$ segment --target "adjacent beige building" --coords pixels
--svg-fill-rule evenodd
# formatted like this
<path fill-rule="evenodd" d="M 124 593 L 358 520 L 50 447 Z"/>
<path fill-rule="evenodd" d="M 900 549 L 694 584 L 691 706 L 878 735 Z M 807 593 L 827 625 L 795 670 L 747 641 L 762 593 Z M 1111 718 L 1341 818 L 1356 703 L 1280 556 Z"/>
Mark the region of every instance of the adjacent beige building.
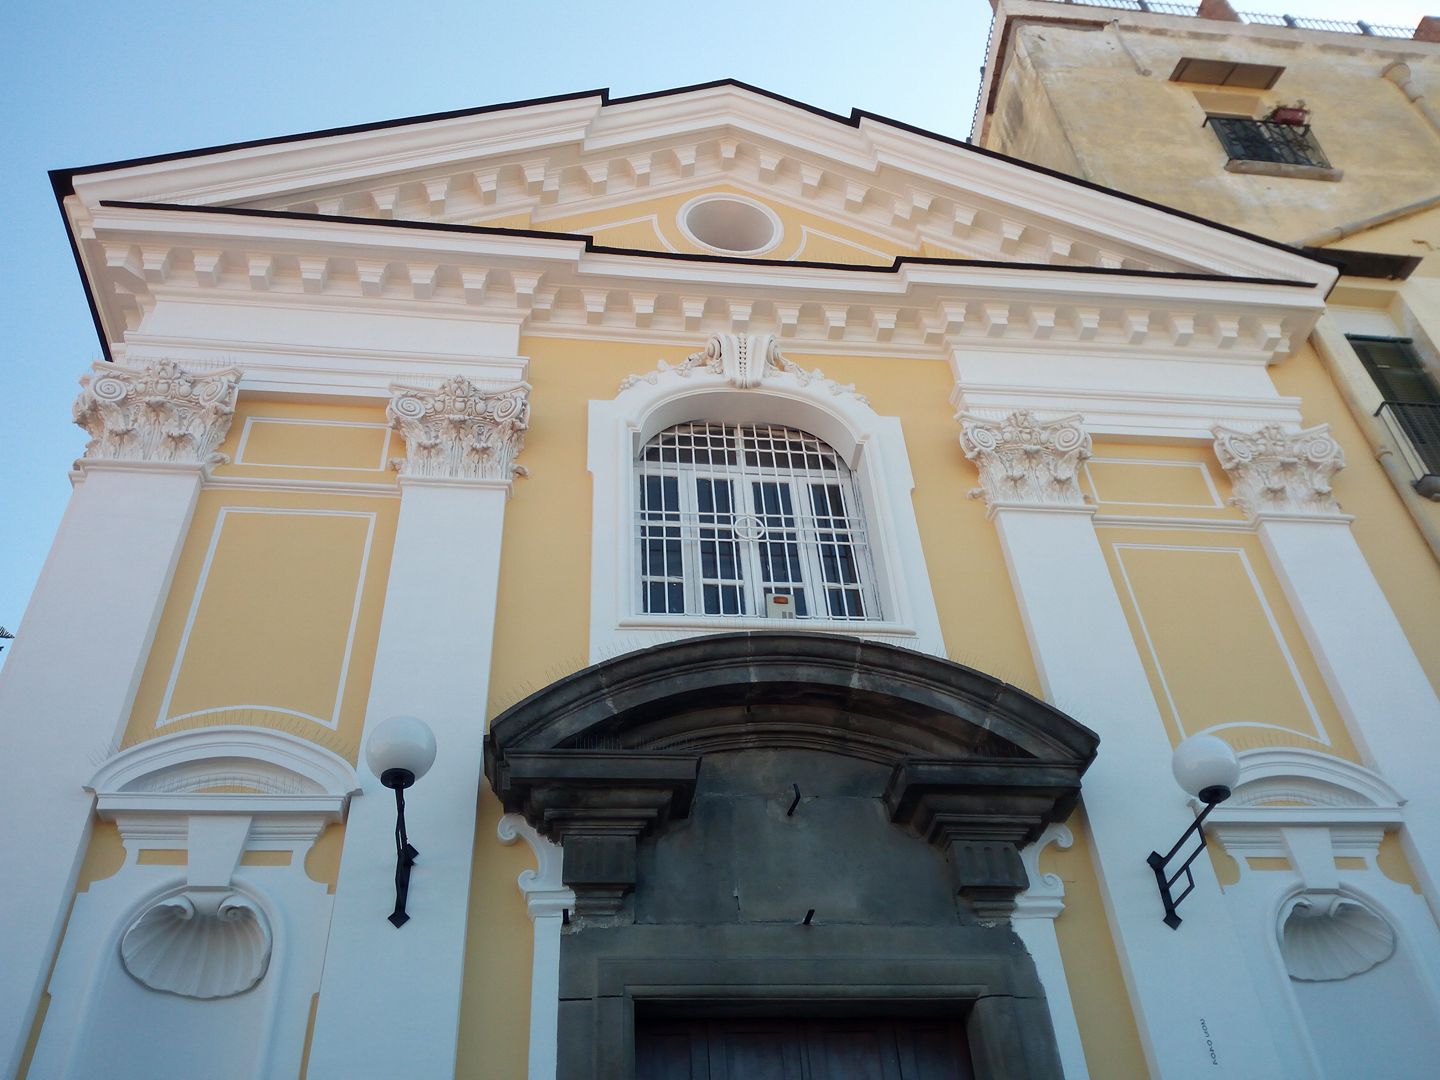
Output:
<path fill-rule="evenodd" d="M 1440 211 L 1440 20 L 1427 18 L 1414 28 L 1238 13 L 1225 0 L 1201 5 L 1112 3 L 1089 4 L 999 0 L 971 135 L 975 144 L 1340 261 L 1342 276 L 1313 338 L 1316 349 L 1433 551 L 1440 556 L 1440 509 L 1424 498 L 1440 498 L 1440 349 L 1440 310 L 1435 253 Z"/>

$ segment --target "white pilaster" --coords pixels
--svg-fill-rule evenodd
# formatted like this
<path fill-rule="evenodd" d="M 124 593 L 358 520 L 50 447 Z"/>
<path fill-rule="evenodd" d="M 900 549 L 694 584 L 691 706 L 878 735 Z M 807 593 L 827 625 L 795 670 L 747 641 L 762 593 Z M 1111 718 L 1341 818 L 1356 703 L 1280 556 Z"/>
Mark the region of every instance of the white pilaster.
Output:
<path fill-rule="evenodd" d="M 407 793 L 407 822 L 411 843 L 420 851 L 411 878 L 408 923 L 396 930 L 386 919 L 394 903 L 394 798 L 367 769 L 360 769 L 364 797 L 351 804 L 309 1063 L 311 1077 L 372 1076 L 450 1077 L 455 1067 L 476 812 L 505 505 L 528 416 L 528 386 L 493 393 L 458 377 L 435 389 L 396 387 L 388 415 L 406 441 L 400 514 L 366 717 L 365 736 L 391 714 L 418 715 L 436 732 L 435 766 Z"/>
<path fill-rule="evenodd" d="M 533 953 L 531 987 L 528 1080 L 555 1080 L 558 1059 L 559 971 L 561 933 L 566 911 L 574 908 L 575 894 L 562 882 L 563 848 L 541 836 L 519 814 L 506 814 L 498 822 L 497 833 L 502 843 L 512 844 L 523 837 L 537 858 L 537 869 L 522 871 L 517 880 L 533 925 Z"/>
<path fill-rule="evenodd" d="M 1205 1077 L 1280 1080 L 1283 1075 L 1260 999 L 1247 978 L 1242 948 L 1220 906 L 1224 901 L 1207 858 L 1195 862 L 1196 890 L 1186 903 L 1179 931 L 1166 927 L 1153 873 L 1144 860 L 1151 849 L 1166 850 L 1194 818 L 1169 770 L 1172 749 L 1074 472 L 1089 454 L 1089 440 L 1077 416 L 1046 422 L 1024 412 L 1000 421 L 963 416 L 962 448 L 977 463 L 1045 693 L 1049 700 L 1101 734 L 1100 754 L 1085 776 L 1083 791 L 1100 885 L 1151 1073 L 1158 1080 Z"/>
<path fill-rule="evenodd" d="M 92 824 L 93 797 L 84 788 L 97 761 L 113 752 L 124 729 L 200 490 L 203 474 L 227 428 L 235 399 L 238 371 L 195 376 L 163 361 L 138 370 L 97 363 L 76 404 L 76 419 L 92 436 L 69 504 L 0 679 L 0 759 L 8 764 L 6 782 L 0 786 L 0 820 L 8 823 L 0 843 L 0 904 L 4 927 L 0 945 L 0 1076 L 15 1074 L 61 929 Z"/>
<path fill-rule="evenodd" d="M 1269 427 L 1253 433 L 1216 428 L 1216 453 L 1233 479 L 1238 501 L 1256 520 L 1261 541 L 1354 740 L 1368 764 L 1407 796 L 1401 839 L 1433 910 L 1440 913 L 1440 787 L 1434 778 L 1440 770 L 1440 701 L 1357 542 L 1331 491 L 1329 480 L 1345 465 L 1341 450 L 1323 425 L 1295 433 Z"/>
<path fill-rule="evenodd" d="M 1012 926 L 1030 953 L 1044 989 L 1066 1080 L 1089 1080 L 1088 1069 L 1055 927 L 1055 919 L 1064 911 L 1064 882 L 1058 875 L 1040 872 L 1039 857 L 1051 843 L 1065 850 L 1073 846 L 1073 834 L 1064 824 L 1050 824 L 1040 838 L 1020 852 L 1030 881 L 1027 889 L 1018 896 L 1011 917 Z"/>

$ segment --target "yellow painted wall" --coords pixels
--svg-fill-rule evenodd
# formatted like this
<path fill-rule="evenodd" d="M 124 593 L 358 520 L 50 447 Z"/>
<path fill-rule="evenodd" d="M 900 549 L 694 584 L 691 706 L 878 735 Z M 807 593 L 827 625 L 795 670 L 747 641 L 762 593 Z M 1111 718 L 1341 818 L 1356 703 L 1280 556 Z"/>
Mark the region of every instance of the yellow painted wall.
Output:
<path fill-rule="evenodd" d="M 1099 442 L 1081 480 L 1096 504 L 1098 535 L 1171 741 L 1215 728 L 1239 749 L 1275 745 L 1299 746 L 1358 761 L 1356 751 L 1301 630 L 1255 534 L 1244 526 L 1244 515 L 1230 504 L 1230 482 L 1209 447 Z"/>
<path fill-rule="evenodd" d="M 380 409 L 244 402 L 225 448 L 234 461 L 216 475 L 243 480 L 327 480 L 384 487 L 359 493 L 209 489 L 202 495 L 125 738 L 129 743 L 177 728 L 156 726 L 168 690 L 167 716 L 201 712 L 187 723 L 245 722 L 281 726 L 355 759 L 398 507 Z M 1083 481 L 1101 516 L 1101 536 L 1173 740 L 1181 736 L 1177 712 L 1209 725 L 1227 686 L 1237 689 L 1232 709 L 1261 700 L 1268 727 L 1229 728 L 1224 734 L 1239 746 L 1279 744 L 1319 747 L 1353 760 L 1357 755 L 1253 533 L 1198 529 L 1175 518 L 1234 526 L 1243 518 L 1228 502 L 1228 482 L 1207 447 L 1100 443 Z M 531 476 L 518 482 L 507 513 L 488 716 L 588 663 L 592 481 L 586 468 L 588 400 L 612 398 L 624 376 L 683 359 L 689 348 L 534 338 L 520 344 L 531 363 L 533 418 L 523 458 Z M 1038 681 L 996 535 L 981 501 L 964 498 L 979 476 L 958 448 L 947 367 L 941 362 L 881 356 L 837 358 L 794 354 L 795 362 L 856 386 L 882 415 L 901 416 L 915 483 L 913 501 L 949 656 L 1037 693 Z M 487 785 L 480 787 L 458 1076 L 522 1075 L 527 1044 L 531 929 L 515 879 L 531 863 L 528 848 L 500 846 L 493 832 L 501 810 Z M 1440 581 L 1405 512 L 1380 475 L 1313 354 L 1306 350 L 1274 371 L 1280 392 L 1305 396 L 1308 421 L 1330 420 L 1352 460 L 1336 486 L 1362 544 L 1433 676 L 1440 650 Z M 1086 992 L 1076 996 L 1083 1039 L 1096 1075 L 1143 1076 L 1143 1063 L 1079 817 L 1076 848 L 1046 858 L 1067 883 L 1067 910 L 1056 925 L 1067 968 Z M 261 703 L 322 716 L 340 685 L 335 651 L 353 617 L 355 629 L 336 728 L 276 711 L 200 713 Z M 306 864 L 313 878 L 332 883 L 342 834 L 330 829 Z M 1158 529 L 1105 523 L 1108 514 L 1155 519 Z M 360 523 L 369 539 L 369 561 L 360 575 Z M 1405 874 L 1403 856 L 1387 853 L 1389 872 Z M 1148 651 L 1141 613 L 1157 646 Z"/>
<path fill-rule="evenodd" d="M 518 481 L 507 514 L 491 681 L 490 716 L 588 663 L 592 490 L 586 464 L 589 399 L 612 399 L 625 376 L 653 369 L 658 358 L 677 364 L 689 349 L 536 338 L 522 340 L 521 351 L 531 359 L 532 419 L 523 458 L 530 477 Z M 948 395 L 952 380 L 944 363 L 891 357 L 841 358 L 791 354 L 806 369 L 818 367 L 842 383 L 854 383 L 881 415 L 901 415 L 915 483 L 914 503 L 949 656 L 1038 694 L 1038 683 L 996 535 L 981 502 L 964 498 L 979 476 L 960 450 Z M 528 1029 L 528 998 L 519 987 L 529 976 L 531 931 L 514 877 L 531 863 L 527 851 L 502 847 L 493 835 L 500 808 L 487 784 L 481 787 L 463 1008 L 459 1077 L 520 1074 L 499 1071 L 496 1061 L 523 1061 Z M 548 604 L 546 619 L 534 618 L 537 588 L 548 598 L 568 598 L 568 602 Z M 1075 932 L 1076 947 L 1083 951 L 1098 940 L 1089 926 Z M 503 955 L 509 984 L 499 993 L 493 975 Z M 1098 999 L 1111 1011 L 1128 1009 L 1122 997 Z M 1076 879 L 1094 881 L 1087 861 L 1072 870 Z"/>

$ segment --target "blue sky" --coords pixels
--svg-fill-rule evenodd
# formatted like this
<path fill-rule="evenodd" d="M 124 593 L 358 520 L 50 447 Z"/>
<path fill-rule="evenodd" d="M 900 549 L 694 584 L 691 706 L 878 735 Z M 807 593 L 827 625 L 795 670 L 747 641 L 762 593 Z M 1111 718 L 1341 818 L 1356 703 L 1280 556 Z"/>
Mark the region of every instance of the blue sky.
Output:
<path fill-rule="evenodd" d="M 49 170 L 322 128 L 608 86 L 619 96 L 731 76 L 839 113 L 858 107 L 960 138 L 968 133 L 991 12 L 985 0 L 892 0 L 888 3 L 734 0 L 711 6 L 632 0 L 623 3 L 351 2 L 113 3 L 17 0 L 3 17 L 6 63 L 0 71 L 0 190 L 7 210 L 0 232 L 6 296 L 0 362 L 0 624 L 15 631 L 69 496 L 68 466 L 83 448 L 84 435 L 68 421 L 78 376 L 101 354 L 45 172 Z M 1356 0 L 1235 0 L 1238 9 L 1414 25 L 1424 7 L 1402 1 L 1361 4 Z"/>

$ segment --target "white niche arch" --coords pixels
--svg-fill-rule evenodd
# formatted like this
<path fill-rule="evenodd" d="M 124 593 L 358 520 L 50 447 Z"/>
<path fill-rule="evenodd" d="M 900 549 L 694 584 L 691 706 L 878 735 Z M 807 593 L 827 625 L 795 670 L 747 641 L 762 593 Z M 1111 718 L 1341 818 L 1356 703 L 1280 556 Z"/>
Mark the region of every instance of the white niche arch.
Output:
<path fill-rule="evenodd" d="M 89 784 L 99 819 L 115 822 L 126 849 L 120 870 L 78 894 L 49 984 L 51 1000 L 29 1075 L 33 1077 L 183 1075 L 232 1080 L 299 1074 L 311 997 L 318 992 L 333 896 L 305 872 L 305 859 L 324 828 L 342 820 L 359 783 L 348 761 L 285 731 L 218 725 L 165 735 L 122 751 L 101 766 Z"/>
<path fill-rule="evenodd" d="M 880 416 L 854 386 L 837 383 L 818 371 L 807 371 L 783 356 L 773 335 L 712 335 L 705 347 L 676 366 L 661 361 L 653 371 L 627 377 L 614 399 L 589 402 L 588 465 L 593 481 L 590 659 L 592 663 L 661 642 L 710 631 L 761 629 L 811 630 L 857 635 L 944 656 L 944 645 L 911 497 L 914 484 L 899 418 Z M 634 469 L 637 456 L 649 439 L 673 426 L 693 421 L 777 424 L 811 433 L 834 449 L 853 473 L 867 516 L 871 552 L 884 618 L 864 621 L 712 618 L 700 615 L 648 615 L 639 613 L 638 566 L 631 528 L 636 504 Z"/>
<path fill-rule="evenodd" d="M 1240 881 L 1225 887 L 1225 908 L 1246 943 L 1256 984 L 1274 987 L 1264 999 L 1276 1012 L 1269 1025 L 1289 1063 L 1288 1075 L 1328 1078 L 1373 1075 L 1402 1080 L 1424 1080 L 1434 1074 L 1430 1032 L 1440 1025 L 1440 931 L 1422 896 L 1382 873 L 1377 859 L 1385 836 L 1404 827 L 1404 797 L 1376 773 L 1356 764 L 1309 749 L 1273 747 L 1240 752 L 1240 777 L 1231 799 L 1214 810 L 1206 829 L 1240 865 Z M 1282 860 L 1288 869 L 1270 869 Z"/>

